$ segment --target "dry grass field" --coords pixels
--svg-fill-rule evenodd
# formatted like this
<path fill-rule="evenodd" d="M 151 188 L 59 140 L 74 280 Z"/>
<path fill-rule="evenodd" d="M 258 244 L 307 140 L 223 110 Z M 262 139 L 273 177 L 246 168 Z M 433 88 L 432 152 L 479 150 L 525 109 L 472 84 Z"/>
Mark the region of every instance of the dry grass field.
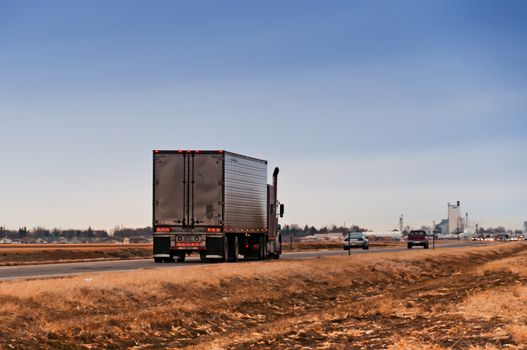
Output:
<path fill-rule="evenodd" d="M 527 245 L 523 243 L 505 243 L 486 247 L 434 250 L 423 250 L 320 258 L 300 261 L 275 261 L 202 265 L 176 269 L 163 269 L 115 273 L 87 274 L 69 278 L 0 282 L 0 348 L 34 349 L 47 348 L 70 349 L 100 348 L 119 349 L 353 349 L 527 349 Z"/>
<path fill-rule="evenodd" d="M 63 244 L 0 244 L 0 266 L 38 264 L 69 262 L 128 259 L 139 258 L 148 258 L 152 256 L 152 244 L 146 244 Z"/>

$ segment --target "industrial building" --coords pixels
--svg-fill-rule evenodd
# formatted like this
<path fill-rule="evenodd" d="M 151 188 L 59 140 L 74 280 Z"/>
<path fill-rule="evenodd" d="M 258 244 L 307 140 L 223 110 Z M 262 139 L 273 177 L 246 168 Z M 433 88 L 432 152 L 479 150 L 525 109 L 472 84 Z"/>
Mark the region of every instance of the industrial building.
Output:
<path fill-rule="evenodd" d="M 437 233 L 441 235 L 445 235 L 448 234 L 448 219 L 443 219 L 440 223 L 435 226 L 434 231 Z"/>
<path fill-rule="evenodd" d="M 458 234 L 464 232 L 464 223 L 460 213 L 461 212 L 460 207 L 460 203 L 458 200 L 456 204 L 452 204 L 448 203 L 448 234 Z"/>

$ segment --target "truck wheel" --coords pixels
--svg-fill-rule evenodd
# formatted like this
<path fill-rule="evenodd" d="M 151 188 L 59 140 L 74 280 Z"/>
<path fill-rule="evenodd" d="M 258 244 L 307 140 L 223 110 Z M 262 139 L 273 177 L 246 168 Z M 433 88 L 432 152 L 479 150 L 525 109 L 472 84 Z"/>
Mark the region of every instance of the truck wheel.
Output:
<path fill-rule="evenodd" d="M 364 247 L 363 245 L 363 250 L 369 250 L 369 245 L 365 245 Z"/>
<path fill-rule="evenodd" d="M 177 258 L 177 262 L 181 262 L 181 263 L 185 261 L 186 255 L 185 253 L 180 253 L 175 257 Z"/>
<path fill-rule="evenodd" d="M 228 239 L 228 249 L 229 261 L 233 262 L 237 262 L 238 261 L 239 251 L 239 244 L 238 237 L 234 235 L 235 236 L 229 236 Z"/>
<path fill-rule="evenodd" d="M 410 244 L 408 244 L 407 247 L 408 249 L 412 249 L 412 245 Z"/>
<path fill-rule="evenodd" d="M 203 262 L 208 262 L 208 259 L 206 257 L 206 253 L 204 252 L 200 252 L 200 260 Z"/>
<path fill-rule="evenodd" d="M 268 255 L 268 253 L 267 240 L 265 236 L 262 236 L 263 245 L 264 255 L 263 253 L 264 259 L 264 260 L 267 259 Z"/>
<path fill-rule="evenodd" d="M 424 247 L 424 249 L 429 249 L 429 245 L 427 244 L 425 244 Z"/>
<path fill-rule="evenodd" d="M 159 257 L 154 257 L 154 262 L 157 263 L 162 263 L 164 259 Z"/>
<path fill-rule="evenodd" d="M 265 238 L 262 234 L 259 238 L 259 250 L 258 259 L 260 260 L 264 260 L 266 259 L 267 251 L 266 247 Z"/>
<path fill-rule="evenodd" d="M 228 238 L 226 235 L 223 240 L 224 241 L 223 254 L 223 261 L 228 261 L 228 251 L 229 253 L 228 244 Z"/>

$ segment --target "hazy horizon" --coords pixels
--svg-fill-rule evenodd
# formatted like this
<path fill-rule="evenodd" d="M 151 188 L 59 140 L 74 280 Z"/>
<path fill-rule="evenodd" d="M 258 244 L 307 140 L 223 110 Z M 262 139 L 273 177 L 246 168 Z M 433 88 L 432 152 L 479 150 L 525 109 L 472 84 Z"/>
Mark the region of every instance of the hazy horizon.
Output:
<path fill-rule="evenodd" d="M 527 4 L 522 1 L 428 1 L 367 2 L 353 1 L 254 1 L 157 1 L 68 2 L 0 1 L 0 158 L 2 166 L 0 225 L 13 229 L 25 226 L 110 229 L 115 226 L 142 227 L 151 225 L 152 149 L 222 149 L 269 160 L 269 175 L 275 166 L 280 167 L 279 198 L 287 207 L 282 223 L 316 226 L 353 224 L 377 230 L 397 228 L 400 214 L 410 226 L 430 225 L 447 217 L 447 202 L 461 201 L 461 210 L 482 227 L 499 226 L 518 230 L 527 219 L 527 22 L 523 19 Z"/>

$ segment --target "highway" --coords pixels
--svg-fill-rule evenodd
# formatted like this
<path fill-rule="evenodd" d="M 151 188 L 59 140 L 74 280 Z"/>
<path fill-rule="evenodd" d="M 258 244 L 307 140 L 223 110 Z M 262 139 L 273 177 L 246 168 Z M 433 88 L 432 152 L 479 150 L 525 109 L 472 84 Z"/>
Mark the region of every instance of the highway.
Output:
<path fill-rule="evenodd" d="M 169 268 L 182 268 L 206 263 L 201 262 L 198 257 L 190 257 L 183 263 L 173 263 L 157 264 L 151 259 L 120 260 L 91 262 L 67 263 L 33 265 L 11 266 L 6 266 L 0 267 L 0 281 L 14 279 L 43 278 L 64 276 L 94 272 L 109 272 L 124 271 L 142 269 Z M 301 259 L 309 259 L 327 256 L 347 255 L 349 252 L 342 250 L 323 250 L 321 251 L 308 251 L 284 253 L 280 259 L 286 260 Z M 365 250 L 360 249 L 351 251 L 351 255 L 362 254 L 370 254 L 386 252 L 393 252 L 408 251 L 405 247 L 403 248 L 384 248 Z M 469 246 L 481 246 L 489 244 L 481 242 L 466 242 L 464 243 L 453 243 L 436 245 L 436 249 L 468 247 Z M 414 248 L 415 252 L 423 248 Z"/>

